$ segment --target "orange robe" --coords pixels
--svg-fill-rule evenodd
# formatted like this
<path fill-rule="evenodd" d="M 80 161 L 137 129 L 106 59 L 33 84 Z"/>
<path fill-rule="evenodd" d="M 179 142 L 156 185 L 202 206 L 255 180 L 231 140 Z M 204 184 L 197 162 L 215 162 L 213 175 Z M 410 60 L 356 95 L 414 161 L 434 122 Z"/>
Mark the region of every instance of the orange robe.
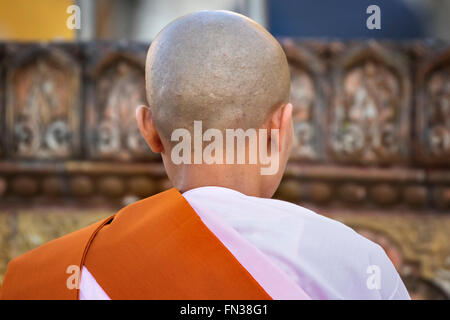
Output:
<path fill-rule="evenodd" d="M 75 266 L 81 270 L 84 264 L 93 275 L 111 299 L 272 299 L 239 262 L 204 224 L 183 196 L 175 189 L 169 190 L 127 206 L 111 217 L 58 239 L 49 242 L 9 262 L 0 295 L 0 299 L 63 299 L 74 300 L 79 298 L 79 289 L 66 285 L 71 274 L 67 273 L 68 267 Z"/>

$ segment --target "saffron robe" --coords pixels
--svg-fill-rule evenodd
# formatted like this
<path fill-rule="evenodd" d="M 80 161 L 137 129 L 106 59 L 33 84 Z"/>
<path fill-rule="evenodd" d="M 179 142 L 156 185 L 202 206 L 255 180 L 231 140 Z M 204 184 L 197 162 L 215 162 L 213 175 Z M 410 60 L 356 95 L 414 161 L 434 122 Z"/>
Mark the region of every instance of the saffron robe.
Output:
<path fill-rule="evenodd" d="M 203 222 L 217 237 L 260 284 L 273 299 L 299 299 L 299 294 L 278 276 L 271 277 L 278 269 L 300 287 L 311 299 L 411 299 L 400 277 L 382 248 L 378 245 L 360 235 L 350 228 L 339 222 L 328 218 L 300 206 L 284 201 L 247 196 L 237 191 L 221 187 L 206 186 L 190 190 L 182 195 L 195 210 Z M 80 299 L 110 299 L 96 279 L 85 266 L 82 276 L 80 294 Z M 271 262 L 272 266 L 267 263 L 263 263 L 246 251 L 248 246 L 253 247 Z"/>
<path fill-rule="evenodd" d="M 50 242 L 19 257 L 10 262 L 5 276 L 0 298 L 5 299 L 79 299 L 79 289 L 68 286 L 68 268 L 75 266 L 81 269 L 85 266 L 111 299 L 271 299 L 271 297 L 223 244 L 205 225 L 182 195 L 175 188 L 149 198 L 137 202 L 124 208 L 115 215 L 90 226 Z M 276 268 L 272 268 L 274 275 L 275 283 L 279 281 L 281 287 L 290 287 L 298 299 L 309 299 L 307 294 Z M 254 253 L 253 248 L 249 246 L 249 251 Z"/>

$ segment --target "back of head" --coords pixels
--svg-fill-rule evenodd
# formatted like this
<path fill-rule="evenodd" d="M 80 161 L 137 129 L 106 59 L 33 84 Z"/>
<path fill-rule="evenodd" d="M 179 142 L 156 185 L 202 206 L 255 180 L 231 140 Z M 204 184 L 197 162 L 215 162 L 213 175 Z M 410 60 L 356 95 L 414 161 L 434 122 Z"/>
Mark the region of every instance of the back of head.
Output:
<path fill-rule="evenodd" d="M 153 41 L 148 52 L 146 67 L 146 86 L 148 102 L 158 131 L 169 140 L 172 131 L 178 128 L 192 129 L 194 120 L 201 120 L 204 128 L 216 128 L 220 130 L 228 128 L 259 128 L 275 108 L 289 101 L 290 75 L 285 54 L 277 41 L 260 25 L 242 15 L 226 11 L 199 11 L 176 19 L 164 28 Z"/>

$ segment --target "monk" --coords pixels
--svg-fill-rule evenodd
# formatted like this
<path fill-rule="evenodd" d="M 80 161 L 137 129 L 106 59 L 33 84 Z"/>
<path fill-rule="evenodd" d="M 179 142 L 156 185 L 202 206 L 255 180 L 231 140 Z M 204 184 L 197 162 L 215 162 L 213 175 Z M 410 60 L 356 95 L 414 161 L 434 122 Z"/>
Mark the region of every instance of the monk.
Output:
<path fill-rule="evenodd" d="M 150 148 L 161 155 L 168 176 L 174 188 L 129 205 L 114 215 L 85 228 L 50 242 L 15 259 L 9 263 L 1 294 L 4 299 L 410 299 L 404 284 L 382 248 L 344 225 L 295 204 L 271 199 L 279 184 L 291 150 L 293 139 L 292 106 L 290 102 L 290 75 L 286 57 L 278 42 L 261 26 L 244 16 L 226 11 L 201 11 L 178 18 L 163 29 L 152 43 L 148 51 L 145 76 L 148 106 L 139 106 L 136 111 L 137 125 Z"/>

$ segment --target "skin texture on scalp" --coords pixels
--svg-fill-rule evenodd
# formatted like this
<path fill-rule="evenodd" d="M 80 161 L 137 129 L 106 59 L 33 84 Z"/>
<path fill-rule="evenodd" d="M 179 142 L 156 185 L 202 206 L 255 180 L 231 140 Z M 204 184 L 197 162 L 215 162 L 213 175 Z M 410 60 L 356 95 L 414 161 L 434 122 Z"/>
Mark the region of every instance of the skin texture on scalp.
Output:
<path fill-rule="evenodd" d="M 290 74 L 286 57 L 279 43 L 261 26 L 247 17 L 227 11 L 199 11 L 176 19 L 164 28 L 157 36 L 149 48 L 146 65 L 146 88 L 148 101 L 156 127 L 162 136 L 169 141 L 172 131 L 178 128 L 185 128 L 192 131 L 194 120 L 202 120 L 204 129 L 215 128 L 222 130 L 229 128 L 259 128 L 269 116 L 272 111 L 289 100 L 290 86 Z"/>

